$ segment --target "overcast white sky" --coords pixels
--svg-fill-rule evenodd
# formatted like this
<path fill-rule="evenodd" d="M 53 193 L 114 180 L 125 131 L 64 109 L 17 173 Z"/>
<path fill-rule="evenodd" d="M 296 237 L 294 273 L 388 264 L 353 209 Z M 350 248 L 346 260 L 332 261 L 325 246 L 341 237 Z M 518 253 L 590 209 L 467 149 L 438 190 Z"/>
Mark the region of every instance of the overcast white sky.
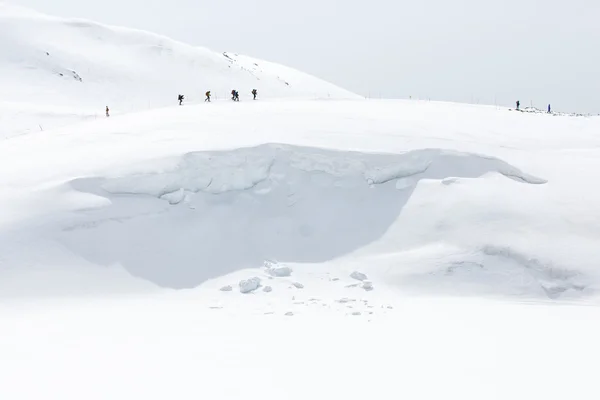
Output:
<path fill-rule="evenodd" d="M 330 81 L 361 94 L 373 97 L 414 98 L 511 105 L 518 99 L 525 105 L 544 107 L 550 102 L 556 110 L 600 113 L 600 0 L 299 0 L 7 0 L 12 3 L 30 7 L 42 12 L 68 17 L 81 17 L 111 24 L 145 29 L 186 42 L 211 48 L 217 51 L 232 51 L 286 64 Z"/>

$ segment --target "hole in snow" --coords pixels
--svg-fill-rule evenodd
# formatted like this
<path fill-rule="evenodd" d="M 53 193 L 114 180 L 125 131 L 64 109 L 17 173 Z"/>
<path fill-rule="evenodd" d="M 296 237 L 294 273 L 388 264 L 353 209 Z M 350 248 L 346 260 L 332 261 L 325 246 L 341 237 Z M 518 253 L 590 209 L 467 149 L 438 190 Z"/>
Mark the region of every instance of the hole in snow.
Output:
<path fill-rule="evenodd" d="M 545 183 L 542 179 L 528 175 L 500 160 L 476 155 L 433 149 L 413 151 L 398 155 L 332 151 L 283 145 L 263 145 L 257 147 L 218 152 L 196 152 L 145 166 L 147 172 L 117 177 L 81 178 L 70 183 L 77 190 L 109 198 L 111 205 L 105 208 L 79 213 L 77 222 L 63 231 L 60 238 L 72 251 L 94 263 L 104 265 L 119 263 L 132 274 L 165 287 L 182 288 L 193 287 L 205 281 L 240 269 L 259 266 L 264 259 L 298 262 L 323 262 L 351 252 L 381 237 L 397 218 L 420 179 L 445 179 L 449 177 L 475 178 L 494 171 L 518 182 Z M 402 178 L 403 185 L 396 184 Z"/>

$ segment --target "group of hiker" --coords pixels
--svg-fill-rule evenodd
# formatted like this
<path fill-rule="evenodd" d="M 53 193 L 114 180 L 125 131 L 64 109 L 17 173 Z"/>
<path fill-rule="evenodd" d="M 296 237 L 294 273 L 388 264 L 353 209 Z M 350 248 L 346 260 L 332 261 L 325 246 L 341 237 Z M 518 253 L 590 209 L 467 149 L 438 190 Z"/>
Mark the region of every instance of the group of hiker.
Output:
<path fill-rule="evenodd" d="M 519 111 L 520 111 L 520 102 L 518 99 L 516 102 L 516 110 Z M 551 113 L 552 112 L 551 109 L 551 104 L 548 104 L 547 109 L 547 113 Z"/>
<path fill-rule="evenodd" d="M 232 98 L 230 98 L 234 101 L 238 101 L 239 103 L 239 92 L 235 89 L 231 91 Z M 178 94 L 178 99 L 179 105 L 183 105 L 183 100 L 184 102 L 185 96 L 182 94 Z M 206 98 L 205 97 L 205 102 L 210 102 L 211 100 L 211 91 L 207 91 L 205 94 Z M 257 89 L 254 89 L 250 92 L 253 96 L 253 100 L 256 100 L 258 92 Z M 109 110 L 110 111 L 108 106 L 106 106 L 105 113 L 106 117 L 110 116 Z"/>
<path fill-rule="evenodd" d="M 237 90 L 233 89 L 231 92 L 231 100 L 234 101 L 240 101 L 239 93 Z M 211 95 L 212 97 L 211 91 L 207 91 L 205 94 L 205 102 L 210 102 L 211 100 Z M 256 100 L 257 98 L 258 93 L 257 89 L 252 89 L 251 93 L 253 96 L 253 100 Z M 179 104 L 179 105 L 183 105 L 184 95 L 180 94 L 179 94 L 178 98 Z"/>

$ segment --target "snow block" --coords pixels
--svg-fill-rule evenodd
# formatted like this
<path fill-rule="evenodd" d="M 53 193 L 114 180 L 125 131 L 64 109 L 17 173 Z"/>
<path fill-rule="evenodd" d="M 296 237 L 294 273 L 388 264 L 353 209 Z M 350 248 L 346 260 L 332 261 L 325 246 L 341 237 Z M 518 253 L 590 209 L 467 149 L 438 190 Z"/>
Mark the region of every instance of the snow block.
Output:
<path fill-rule="evenodd" d="M 222 287 L 221 286 L 220 291 L 226 292 L 234 290 L 233 289 L 231 285 L 227 285 Z"/>
<path fill-rule="evenodd" d="M 260 278 L 256 277 L 254 277 L 247 280 L 243 280 L 239 282 L 239 286 L 241 294 L 242 293 L 249 293 L 259 288 L 260 284 Z"/>
<path fill-rule="evenodd" d="M 357 271 L 355 271 L 350 274 L 351 279 L 352 278 L 360 281 L 364 281 L 368 279 L 366 275 Z"/>
<path fill-rule="evenodd" d="M 263 288 L 263 292 L 270 292 L 272 291 L 272 287 L 270 286 L 266 286 Z"/>
<path fill-rule="evenodd" d="M 292 272 L 292 268 L 285 266 L 279 266 L 275 265 L 270 267 L 269 267 L 266 272 L 270 275 L 274 277 L 286 277 L 291 276 Z"/>
<path fill-rule="evenodd" d="M 293 286 L 299 289 L 303 289 L 304 287 L 304 285 L 298 282 L 293 282 Z"/>
<path fill-rule="evenodd" d="M 364 281 L 362 285 L 362 288 L 367 291 L 370 291 L 374 289 L 372 282 L 368 281 Z"/>

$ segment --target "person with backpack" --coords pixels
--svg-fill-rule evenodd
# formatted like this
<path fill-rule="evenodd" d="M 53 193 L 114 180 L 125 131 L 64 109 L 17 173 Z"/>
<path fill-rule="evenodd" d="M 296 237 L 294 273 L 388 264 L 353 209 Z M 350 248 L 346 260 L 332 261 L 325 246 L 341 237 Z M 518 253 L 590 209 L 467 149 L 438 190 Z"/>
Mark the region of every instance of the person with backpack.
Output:
<path fill-rule="evenodd" d="M 516 105 L 516 110 L 520 110 L 520 102 L 521 101 L 517 100 Z"/>
<path fill-rule="evenodd" d="M 106 113 L 106 117 L 109 117 L 110 116 L 109 112 L 109 108 L 110 107 L 106 106 L 105 113 Z"/>
<path fill-rule="evenodd" d="M 210 97 L 211 99 L 211 93 L 212 92 L 208 91 L 205 93 L 206 97 L 205 102 L 209 102 L 211 101 Z"/>
<path fill-rule="evenodd" d="M 256 100 L 257 94 L 257 90 L 255 89 L 252 90 L 253 100 Z"/>
<path fill-rule="evenodd" d="M 551 106 L 552 105 L 548 104 L 547 111 L 549 113 L 551 113 Z"/>
<path fill-rule="evenodd" d="M 179 105 L 181 106 L 183 102 L 184 98 L 184 95 L 180 94 L 178 96 Z"/>

